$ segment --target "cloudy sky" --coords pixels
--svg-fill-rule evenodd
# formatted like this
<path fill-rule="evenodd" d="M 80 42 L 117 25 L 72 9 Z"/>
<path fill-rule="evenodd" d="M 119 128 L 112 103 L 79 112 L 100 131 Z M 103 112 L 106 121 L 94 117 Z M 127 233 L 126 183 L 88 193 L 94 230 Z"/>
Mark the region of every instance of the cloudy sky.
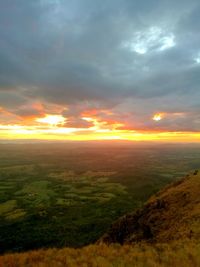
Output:
<path fill-rule="evenodd" d="M 127 139 L 136 140 L 167 139 L 195 141 L 200 139 L 200 2 L 196 0 L 156 0 L 55 0 L 0 0 L 0 138 L 35 138 L 83 140 L 88 139 Z"/>

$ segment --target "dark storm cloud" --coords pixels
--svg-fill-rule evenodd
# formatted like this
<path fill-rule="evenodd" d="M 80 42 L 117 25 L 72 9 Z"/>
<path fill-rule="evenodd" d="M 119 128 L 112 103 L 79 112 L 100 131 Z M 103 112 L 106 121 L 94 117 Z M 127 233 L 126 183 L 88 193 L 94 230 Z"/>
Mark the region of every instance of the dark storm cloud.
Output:
<path fill-rule="evenodd" d="M 145 122 L 151 114 L 157 111 L 171 112 L 171 110 L 179 110 L 189 112 L 184 120 L 176 117 L 176 121 L 162 121 L 168 129 L 173 128 L 182 129 L 187 123 L 187 128 L 198 130 L 199 120 L 195 111 L 195 107 L 200 99 L 199 90 L 200 78 L 200 37 L 199 33 L 200 23 L 199 15 L 200 5 L 198 0 L 180 0 L 176 1 L 168 0 L 159 1 L 153 0 L 146 1 L 128 0 L 76 0 L 72 1 L 56 0 L 1 0 L 0 5 L 0 106 L 17 109 L 32 99 L 65 105 L 78 105 L 86 101 L 100 103 L 95 105 L 103 108 L 109 106 L 117 111 L 120 119 L 125 113 L 131 114 L 127 120 L 134 120 L 141 128 L 146 126 Z M 147 123 L 149 127 L 155 127 Z"/>

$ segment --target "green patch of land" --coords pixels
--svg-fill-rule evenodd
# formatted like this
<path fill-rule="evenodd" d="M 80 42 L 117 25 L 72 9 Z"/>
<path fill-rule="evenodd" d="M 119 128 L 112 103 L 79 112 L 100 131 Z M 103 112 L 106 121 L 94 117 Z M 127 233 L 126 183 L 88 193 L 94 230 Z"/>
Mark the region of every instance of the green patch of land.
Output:
<path fill-rule="evenodd" d="M 48 181 L 36 181 L 28 184 L 25 184 L 23 188 L 15 193 L 16 197 L 18 197 L 18 199 L 22 199 L 23 202 L 27 203 L 31 206 L 37 207 L 38 205 L 43 204 L 46 206 L 49 206 L 51 198 L 54 197 L 55 194 L 53 190 L 50 186 L 50 182 Z"/>
<path fill-rule="evenodd" d="M 17 204 L 16 200 L 9 200 L 0 204 L 0 216 L 12 211 L 17 205 Z"/>

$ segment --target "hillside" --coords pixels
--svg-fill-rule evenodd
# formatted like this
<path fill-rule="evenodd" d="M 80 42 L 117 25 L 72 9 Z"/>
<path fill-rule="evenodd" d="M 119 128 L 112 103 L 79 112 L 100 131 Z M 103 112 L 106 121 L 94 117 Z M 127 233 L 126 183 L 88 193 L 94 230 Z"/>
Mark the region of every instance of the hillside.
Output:
<path fill-rule="evenodd" d="M 172 184 L 165 188 L 155 195 L 150 198 L 143 208 L 134 213 L 126 215 L 121 218 L 114 223 L 106 234 L 101 238 L 100 242 L 111 243 L 117 243 L 124 244 L 142 241 L 153 242 L 167 242 L 187 238 L 195 240 L 200 240 L 200 172 L 196 171 L 187 176 L 183 179 Z"/>
<path fill-rule="evenodd" d="M 109 230 L 98 242 L 98 244 L 92 245 L 78 249 L 67 248 L 63 249 L 53 249 L 33 251 L 25 253 L 7 254 L 0 257 L 0 267 L 23 267 L 27 266 L 31 267 L 36 266 L 45 267 L 53 266 L 58 267 L 67 266 L 72 267 L 79 266 L 84 267 L 88 266 L 111 267 L 127 267 L 136 266 L 134 267 L 180 266 L 188 267 L 195 266 L 200 266 L 200 247 L 199 243 L 200 237 L 200 172 L 195 171 L 183 179 L 170 185 L 155 195 L 150 198 L 143 208 L 132 214 L 125 215 L 114 223 Z"/>

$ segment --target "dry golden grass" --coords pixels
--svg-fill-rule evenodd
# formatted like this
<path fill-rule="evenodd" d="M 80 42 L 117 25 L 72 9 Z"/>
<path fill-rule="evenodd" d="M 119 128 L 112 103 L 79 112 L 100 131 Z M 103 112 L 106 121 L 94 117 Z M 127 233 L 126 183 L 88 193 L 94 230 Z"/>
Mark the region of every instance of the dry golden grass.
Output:
<path fill-rule="evenodd" d="M 169 186 L 158 193 L 157 196 L 152 196 L 148 202 L 150 206 L 158 200 L 164 202 L 166 207 L 162 209 L 153 209 L 153 215 L 149 214 L 149 221 L 154 219 L 155 222 L 152 228 L 155 232 L 155 238 L 157 242 L 169 241 L 174 240 L 185 238 L 200 240 L 200 171 L 194 175 L 195 171 L 183 179 Z M 158 223 L 156 223 L 156 219 L 159 219 Z"/>
<path fill-rule="evenodd" d="M 124 216 L 115 222 L 113 224 L 109 230 L 100 240 L 100 242 L 104 242 L 109 244 L 114 243 L 119 243 L 123 244 L 144 241 L 144 240 L 151 243 L 166 243 L 182 239 L 189 239 L 199 241 L 200 239 L 200 172 L 194 172 L 183 179 L 172 184 L 165 188 L 155 195 L 151 197 L 147 203 L 142 208 L 136 212 L 128 214 Z"/>
<path fill-rule="evenodd" d="M 178 243 L 150 245 L 123 245 L 125 246 L 116 245 L 108 246 L 104 244 L 98 245 L 92 245 L 79 249 L 72 249 L 68 248 L 62 249 L 55 249 L 32 251 L 27 253 L 15 254 L 8 254 L 0 257 L 0 267 L 78 267 L 159 267 L 183 267 L 200 267 L 200 244 L 195 243 L 187 240 Z"/>

